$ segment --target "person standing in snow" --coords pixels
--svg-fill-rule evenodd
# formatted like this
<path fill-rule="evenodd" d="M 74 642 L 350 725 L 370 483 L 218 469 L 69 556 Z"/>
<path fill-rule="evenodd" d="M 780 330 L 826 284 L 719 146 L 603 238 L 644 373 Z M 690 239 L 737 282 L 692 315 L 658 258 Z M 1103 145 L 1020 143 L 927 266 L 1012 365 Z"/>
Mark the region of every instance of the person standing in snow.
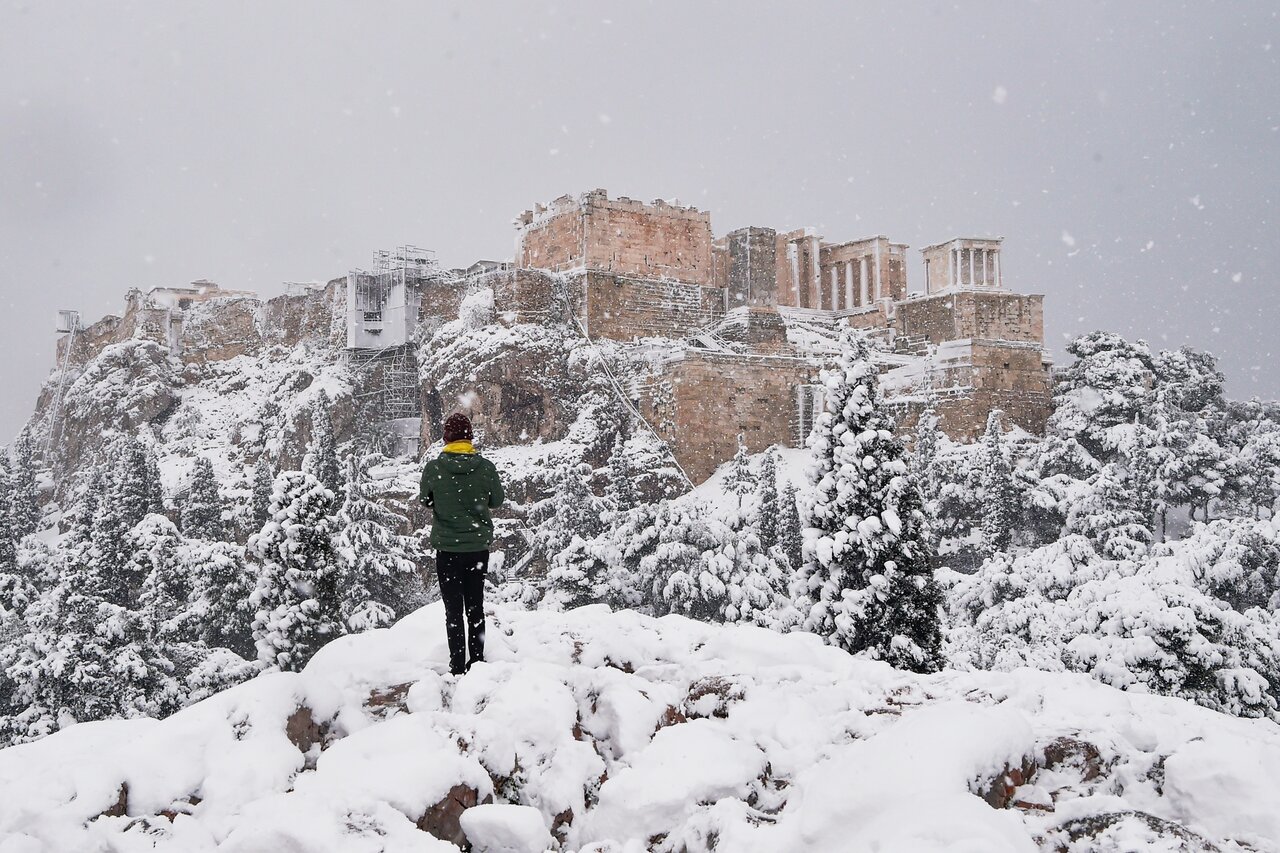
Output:
<path fill-rule="evenodd" d="M 492 509 L 501 505 L 505 499 L 503 487 L 495 466 L 477 453 L 472 444 L 472 424 L 465 415 L 456 412 L 446 420 L 443 427 L 444 446 L 439 456 L 427 462 L 422 473 L 419 500 L 434 509 L 430 543 L 437 555 L 437 576 L 445 610 L 451 673 L 460 675 L 476 662 L 484 660 L 485 624 L 483 606 L 484 583 L 493 536 Z"/>

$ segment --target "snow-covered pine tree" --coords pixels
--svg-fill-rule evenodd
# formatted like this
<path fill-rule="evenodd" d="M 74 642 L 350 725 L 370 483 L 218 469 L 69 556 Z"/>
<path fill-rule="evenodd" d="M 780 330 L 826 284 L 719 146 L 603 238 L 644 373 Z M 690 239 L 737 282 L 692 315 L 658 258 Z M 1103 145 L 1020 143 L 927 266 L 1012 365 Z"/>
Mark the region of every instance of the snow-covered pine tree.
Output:
<path fill-rule="evenodd" d="M 197 457 L 191 475 L 189 489 L 182 507 L 181 516 L 183 533 L 186 537 L 215 541 L 221 540 L 226 532 L 223 517 L 223 503 L 218 491 L 218 483 L 212 464 L 207 457 Z"/>
<path fill-rule="evenodd" d="M 251 513 L 254 529 L 259 530 L 270 518 L 271 501 L 276 473 L 269 457 L 264 452 L 259 458 L 254 469 L 251 499 Z"/>
<path fill-rule="evenodd" d="M 795 593 L 805 628 L 852 653 L 867 652 L 900 668 L 923 672 L 935 671 L 942 665 L 940 611 L 943 596 L 930 567 L 919 488 L 908 474 L 903 447 L 893 433 L 893 422 L 880 405 L 877 376 L 866 341 L 851 330 L 844 335 L 838 367 L 821 373 L 825 391 L 825 410 L 819 417 L 809 441 L 816 458 L 812 474 L 814 500 L 806 533 L 805 562 L 796 580 Z"/>
<path fill-rule="evenodd" d="M 990 411 L 982 441 L 983 450 L 982 493 L 982 533 L 985 554 L 989 555 L 1009 549 L 1017 519 L 1017 497 L 1010 463 L 1004 443 L 1001 422 L 1003 414 L 999 409 Z"/>
<path fill-rule="evenodd" d="M 556 609 L 566 609 L 597 601 L 601 598 L 599 586 L 601 565 L 587 544 L 603 531 L 603 508 L 589 487 L 590 467 L 583 465 L 565 465 L 557 479 L 552 497 L 554 513 L 543 527 L 545 532 L 544 549 L 548 568 L 544 585 L 543 604 Z"/>
<path fill-rule="evenodd" d="M 19 541 L 25 536 L 37 532 L 41 515 L 37 485 L 37 476 L 33 443 L 29 431 L 24 429 L 13 444 L 10 453 L 10 517 L 11 531 L 15 541 Z"/>
<path fill-rule="evenodd" d="M 922 498 L 927 509 L 936 504 L 940 485 L 935 467 L 940 448 L 940 420 L 931 400 L 918 419 L 910 459 L 911 467 L 916 474 L 922 493 Z"/>
<path fill-rule="evenodd" d="M 739 433 L 737 437 L 737 449 L 730 465 L 730 470 L 725 480 L 725 490 L 736 497 L 737 507 L 741 509 L 745 498 L 755 490 L 756 480 L 749 467 L 749 458 L 743 435 Z"/>
<path fill-rule="evenodd" d="M 616 513 L 611 516 L 609 528 L 604 534 L 587 543 L 589 553 L 604 567 L 598 587 L 601 600 L 615 609 L 635 609 L 651 603 L 651 590 L 642 573 L 642 564 L 645 558 L 652 554 L 658 543 L 657 518 L 665 499 L 656 503 L 641 503 L 624 513 Z"/>
<path fill-rule="evenodd" d="M 0 626 L 9 618 L 20 619 L 32 602 L 52 588 L 58 580 L 56 556 L 53 548 L 38 537 L 27 537 L 15 546 L 12 562 L 7 566 L 0 566 Z M 0 646 L 4 646 L 6 631 L 0 628 Z"/>
<path fill-rule="evenodd" d="M 15 534 L 12 514 L 13 492 L 12 483 L 5 449 L 0 446 L 0 575 L 13 569 L 18 538 Z M 4 602 L 0 599 L 0 609 Z"/>
<path fill-rule="evenodd" d="M 286 471 L 277 476 L 271 504 L 271 520 L 249 540 L 248 549 L 261 563 L 258 581 L 250 601 L 255 612 L 253 632 L 260 662 L 288 671 L 299 671 L 323 644 L 344 633 L 337 579 L 340 566 L 333 547 L 335 495 L 309 473 Z"/>
<path fill-rule="evenodd" d="M 634 482 L 634 475 L 627 452 L 625 432 L 620 429 L 616 435 L 608 466 L 608 480 L 606 497 L 614 513 L 624 513 L 637 505 L 639 501 Z"/>
<path fill-rule="evenodd" d="M 10 725 L 9 737 L 17 741 L 30 740 L 51 733 L 69 722 L 144 715 L 161 715 L 172 710 L 181 690 L 171 675 L 172 665 L 148 639 L 139 612 L 107 600 L 98 568 L 82 558 L 79 549 L 69 549 L 61 555 L 57 584 L 33 601 L 24 614 L 22 630 L 16 642 L 5 647 L 2 664 L 24 710 Z"/>
<path fill-rule="evenodd" d="M 178 573 L 189 582 L 190 591 L 184 623 L 192 629 L 199 640 L 209 649 L 224 648 L 247 660 L 254 660 L 257 654 L 252 631 L 253 612 L 250 606 L 250 598 L 255 589 L 256 579 L 251 569 L 246 563 L 243 549 L 230 543 L 188 539 L 177 552 Z"/>
<path fill-rule="evenodd" d="M 339 494 L 344 484 L 343 470 L 339 461 L 331 414 L 331 399 L 322 389 L 312 408 L 312 428 L 311 441 L 308 447 L 306 472 L 312 475 L 326 488 L 335 494 Z"/>
<path fill-rule="evenodd" d="M 779 544 L 781 523 L 779 498 L 777 484 L 777 447 L 772 447 L 766 452 L 762 463 L 757 485 L 757 525 L 760 542 L 763 549 L 767 552 Z"/>
<path fill-rule="evenodd" d="M 130 573 L 143 577 L 137 608 L 141 617 L 141 628 L 153 642 L 181 641 L 193 638 L 196 632 L 190 628 L 187 608 L 192 586 L 179 565 L 178 554 L 183 542 L 182 535 L 169 519 L 161 515 L 151 514 L 129 532 L 130 556 Z"/>
<path fill-rule="evenodd" d="M 797 488 L 789 482 L 784 485 L 779 498 L 780 505 L 778 537 L 781 550 L 786 557 L 791 571 L 798 571 L 803 563 L 803 529 L 799 514 Z"/>
<path fill-rule="evenodd" d="M 155 475 L 153 466 L 148 461 L 155 458 L 142 443 L 133 438 L 126 438 L 116 446 L 110 469 L 103 481 L 103 490 L 97 502 L 90 537 L 91 546 L 88 562 L 106 601 L 129 609 L 136 605 L 144 577 L 131 562 L 133 555 L 129 532 L 148 515 L 154 512 L 160 490 L 159 483 L 152 479 Z"/>
<path fill-rule="evenodd" d="M 337 518 L 338 533 L 335 539 L 335 548 L 340 561 L 341 612 L 348 630 L 358 632 L 389 626 L 398 618 L 426 603 L 422 579 L 415 561 L 421 556 L 412 538 L 396 534 L 401 519 L 390 510 L 370 498 L 363 471 L 354 456 L 348 459 L 346 497 Z"/>
<path fill-rule="evenodd" d="M 166 510 L 162 480 L 156 446 L 152 443 L 144 443 L 142 447 L 145 470 L 145 477 L 142 482 L 146 490 L 146 496 L 147 514 L 165 514 Z"/>
<path fill-rule="evenodd" d="M 718 620 L 726 599 L 726 591 L 720 565 L 706 565 L 723 541 L 713 537 L 706 508 L 701 504 L 676 501 L 662 501 L 658 507 L 654 523 L 658 541 L 653 551 L 641 560 L 640 573 L 649 586 L 649 597 L 656 614 L 681 613 L 690 617 L 710 621 Z"/>
<path fill-rule="evenodd" d="M 1118 463 L 1107 463 L 1100 472 L 1088 481 L 1088 487 L 1078 494 L 1068 514 L 1067 532 L 1082 535 L 1088 539 L 1100 555 L 1107 559 L 1118 560 L 1134 560 L 1144 555 L 1152 540 L 1150 516 L 1145 515 L 1146 509 L 1132 479 Z"/>
<path fill-rule="evenodd" d="M 940 420 L 935 407 L 933 396 L 929 395 L 929 402 L 917 421 L 909 463 L 912 474 L 918 484 L 926 517 L 930 522 L 927 527 L 928 544 L 930 553 L 937 553 L 945 530 L 954 531 L 959 525 L 959 519 L 953 519 L 951 524 L 944 523 L 942 519 L 944 485 L 948 484 L 940 463 L 943 437 L 940 427 Z M 954 507 L 956 502 L 952 500 L 949 505 Z"/>

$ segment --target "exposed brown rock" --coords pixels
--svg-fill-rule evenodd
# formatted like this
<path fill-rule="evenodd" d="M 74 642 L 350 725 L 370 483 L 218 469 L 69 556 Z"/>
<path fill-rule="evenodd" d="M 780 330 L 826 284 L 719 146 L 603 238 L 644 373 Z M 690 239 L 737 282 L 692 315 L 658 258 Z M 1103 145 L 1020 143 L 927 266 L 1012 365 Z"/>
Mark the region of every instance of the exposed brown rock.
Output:
<path fill-rule="evenodd" d="M 574 814 L 571 808 L 567 808 L 554 817 L 550 829 L 551 833 L 559 843 L 563 844 L 567 841 L 568 831 L 572 824 L 574 819 Z"/>
<path fill-rule="evenodd" d="M 493 802 L 491 795 L 481 801 L 477 790 L 462 783 L 452 787 L 442 800 L 429 808 L 416 823 L 419 829 L 429 833 L 435 837 L 453 844 L 467 852 L 471 847 L 460 825 L 461 814 L 467 809 L 483 803 Z"/>
<path fill-rule="evenodd" d="M 286 736 L 306 758 L 306 769 L 314 769 L 316 759 L 312 754 L 312 748 L 318 745 L 322 751 L 327 744 L 330 731 L 328 725 L 317 722 L 311 709 L 305 706 L 300 706 L 286 719 Z"/>
<path fill-rule="evenodd" d="M 675 706 L 669 705 L 664 711 L 659 720 L 655 729 L 655 732 L 669 726 L 681 724 L 687 722 L 687 717 L 680 709 Z"/>
<path fill-rule="evenodd" d="M 1123 811 L 1067 820 L 1050 835 L 1050 839 L 1056 846 L 1057 853 L 1068 853 L 1073 849 L 1078 849 L 1076 842 L 1098 839 L 1123 823 L 1135 823 L 1163 840 L 1176 840 L 1178 847 L 1161 846 L 1161 850 L 1177 851 L 1181 853 L 1220 853 L 1221 848 L 1202 836 L 1174 822 L 1140 811 Z M 1114 849 L 1108 845 L 1104 849 Z"/>
<path fill-rule="evenodd" d="M 1077 738 L 1065 736 L 1056 739 L 1045 747 L 1042 767 L 1056 770 L 1066 767 L 1076 767 L 1082 772 L 1082 781 L 1091 781 L 1102 776 L 1102 761 L 1098 748 L 1092 744 Z"/>
<path fill-rule="evenodd" d="M 1019 787 L 1029 782 L 1035 774 L 1036 766 L 1032 756 L 1025 756 L 1021 765 L 1005 767 L 1002 772 L 985 784 L 979 781 L 976 792 L 993 808 L 1002 809 L 1009 808 L 1014 802 L 1014 794 Z"/>
<path fill-rule="evenodd" d="M 407 711 L 407 695 L 412 685 L 411 683 L 404 683 L 384 688 L 371 690 L 368 698 L 364 703 L 375 715 L 386 716 L 398 711 Z"/>
<path fill-rule="evenodd" d="M 101 812 L 95 817 L 122 817 L 128 814 L 128 794 L 129 790 L 127 782 L 122 782 L 119 788 L 116 801 Z"/>
<path fill-rule="evenodd" d="M 707 718 L 705 717 L 727 718 L 729 706 L 745 697 L 745 688 L 740 684 L 722 676 L 707 676 L 693 682 L 682 706 L 681 711 L 686 719 Z"/>

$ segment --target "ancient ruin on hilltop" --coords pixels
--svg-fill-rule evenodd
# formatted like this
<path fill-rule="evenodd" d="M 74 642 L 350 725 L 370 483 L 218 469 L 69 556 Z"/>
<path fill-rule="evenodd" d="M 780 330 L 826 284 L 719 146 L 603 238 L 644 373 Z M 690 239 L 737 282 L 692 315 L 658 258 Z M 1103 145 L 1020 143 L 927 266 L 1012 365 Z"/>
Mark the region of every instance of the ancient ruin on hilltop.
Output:
<path fill-rule="evenodd" d="M 635 357 L 614 389 L 670 446 L 692 480 L 703 480 L 735 452 L 739 434 L 753 452 L 772 444 L 801 445 L 821 403 L 816 377 L 843 326 L 865 330 L 878 340 L 884 393 L 906 429 L 931 401 L 947 434 L 966 440 L 978 435 L 994 407 L 1027 431 L 1041 433 L 1050 409 L 1051 364 L 1043 346 L 1042 296 L 1014 293 L 1003 285 L 999 238 L 958 238 L 923 249 L 923 290 L 908 289 L 907 246 L 879 236 L 829 243 L 810 228 L 782 231 L 752 225 L 715 238 L 708 212 L 659 200 L 647 203 L 596 191 L 562 198 L 519 215 L 514 261 L 480 261 L 465 269 L 443 270 L 429 251 L 407 246 L 377 255 L 373 266 L 324 283 L 291 285 L 287 294 L 267 302 L 205 282 L 129 294 L 126 313 L 68 333 L 60 342 L 60 364 L 83 364 L 111 343 L 142 336 L 163 344 L 187 365 L 224 360 L 306 340 L 344 349 L 356 376 L 358 423 L 399 435 L 406 450 L 438 440 L 441 417 L 459 405 L 466 407 L 491 442 L 520 443 L 560 438 L 566 423 L 554 413 L 565 390 L 523 382 L 518 352 L 500 370 L 448 375 L 419 356 L 419 348 L 438 328 L 462 316 L 508 328 L 530 323 L 566 327 L 582 341 L 607 341 Z"/>

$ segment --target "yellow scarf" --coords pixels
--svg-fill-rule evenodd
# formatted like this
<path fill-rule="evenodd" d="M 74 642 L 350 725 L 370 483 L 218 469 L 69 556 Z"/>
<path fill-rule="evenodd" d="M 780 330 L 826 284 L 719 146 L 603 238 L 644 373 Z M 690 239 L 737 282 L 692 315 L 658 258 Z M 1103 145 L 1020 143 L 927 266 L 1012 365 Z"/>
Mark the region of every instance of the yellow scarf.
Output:
<path fill-rule="evenodd" d="M 470 440 L 458 440 L 444 445 L 442 452 L 453 454 L 475 454 L 476 452 Z"/>

